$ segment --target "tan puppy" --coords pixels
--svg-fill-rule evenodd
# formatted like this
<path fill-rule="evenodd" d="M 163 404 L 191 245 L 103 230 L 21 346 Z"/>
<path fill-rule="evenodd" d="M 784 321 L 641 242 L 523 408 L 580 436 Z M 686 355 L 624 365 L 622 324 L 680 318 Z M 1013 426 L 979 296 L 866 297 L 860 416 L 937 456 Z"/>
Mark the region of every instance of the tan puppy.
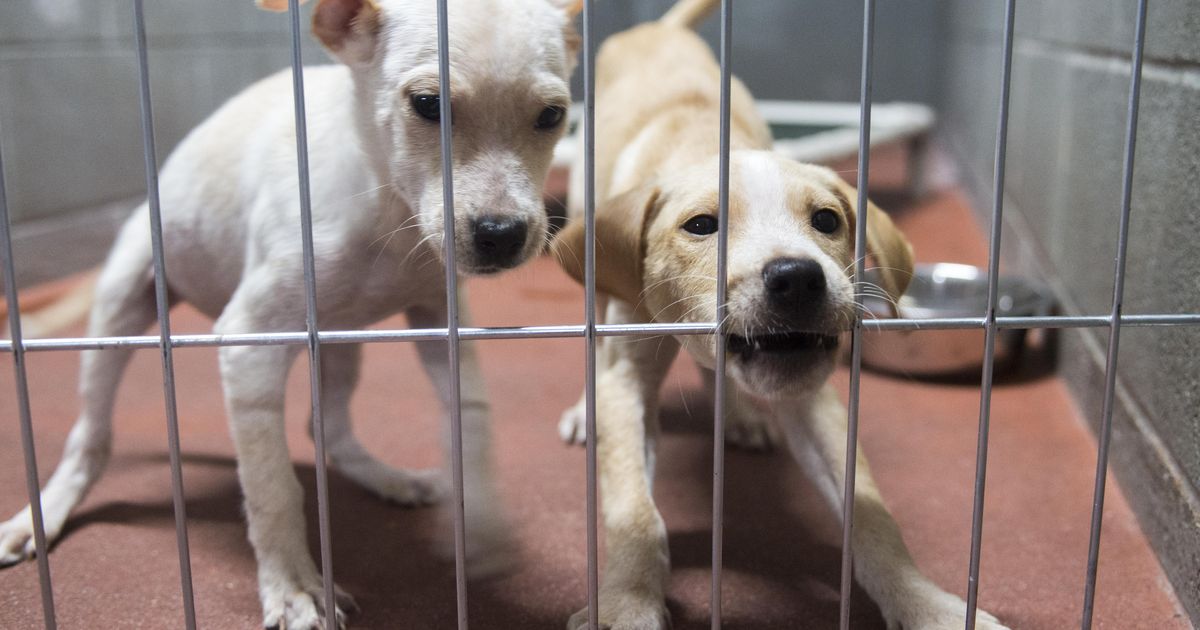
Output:
<path fill-rule="evenodd" d="M 780 428 L 792 452 L 840 515 L 847 413 L 827 378 L 834 369 L 841 334 L 853 320 L 855 288 L 847 274 L 853 261 L 857 193 L 829 169 L 793 162 L 771 152 L 769 129 L 756 112 L 750 93 L 736 79 L 732 85 L 730 212 L 728 275 L 728 374 L 741 392 L 732 397 L 731 419 L 763 418 Z M 705 43 L 687 28 L 706 14 L 716 0 L 683 0 L 657 23 L 644 24 L 608 39 L 597 58 L 597 285 L 610 299 L 605 318 L 610 322 L 710 322 L 715 319 L 718 183 L 719 68 Z M 600 593 L 600 622 L 613 629 L 662 628 L 670 624 L 663 596 L 670 569 L 665 527 L 652 499 L 653 448 L 658 429 L 658 389 L 681 344 L 702 367 L 714 366 L 714 337 L 688 336 L 658 344 L 606 338 L 597 383 L 599 467 L 608 559 Z M 881 608 L 890 629 L 962 628 L 966 604 L 919 573 L 859 453 L 856 482 L 854 544 L 856 577 Z M 882 290 L 895 300 L 904 292 L 913 266 L 910 246 L 884 213 L 873 205 L 868 208 L 868 249 L 882 273 Z M 569 273 L 581 280 L 584 225 L 576 220 L 556 239 L 556 252 Z M 978 628 L 1003 628 L 991 615 L 979 612 Z M 586 627 L 586 609 L 571 618 L 568 628 Z M 578 424 L 576 409 L 565 415 L 564 425 Z M 571 211 L 578 218 L 582 200 L 574 197 Z"/>

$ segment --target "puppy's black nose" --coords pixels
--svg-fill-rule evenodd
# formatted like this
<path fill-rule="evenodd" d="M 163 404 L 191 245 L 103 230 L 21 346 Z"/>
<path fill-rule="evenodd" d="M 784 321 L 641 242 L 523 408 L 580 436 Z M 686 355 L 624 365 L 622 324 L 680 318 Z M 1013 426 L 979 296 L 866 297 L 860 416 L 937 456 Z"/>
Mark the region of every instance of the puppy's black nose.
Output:
<path fill-rule="evenodd" d="M 811 259 L 780 258 L 768 262 L 763 269 L 762 275 L 768 297 L 774 305 L 785 307 L 800 306 L 823 298 L 826 291 L 826 278 L 820 263 Z"/>
<path fill-rule="evenodd" d="M 487 264 L 505 265 L 515 259 L 526 243 L 527 223 L 521 219 L 499 216 L 487 216 L 473 220 L 473 240 L 478 257 Z"/>

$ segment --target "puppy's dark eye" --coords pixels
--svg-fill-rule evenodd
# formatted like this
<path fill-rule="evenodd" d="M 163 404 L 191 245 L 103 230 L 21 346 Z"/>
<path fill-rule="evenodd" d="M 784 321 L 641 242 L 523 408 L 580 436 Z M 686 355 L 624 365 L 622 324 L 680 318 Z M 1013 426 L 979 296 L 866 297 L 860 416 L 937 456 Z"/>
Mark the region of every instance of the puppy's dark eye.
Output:
<path fill-rule="evenodd" d="M 819 210 L 812 215 L 811 220 L 811 225 L 820 232 L 828 234 L 835 232 L 841 223 L 837 213 L 833 210 L 827 208 Z"/>
<path fill-rule="evenodd" d="M 549 129 L 557 127 L 562 121 L 565 115 L 565 108 L 561 106 L 548 106 L 541 111 L 535 123 L 536 129 Z"/>
<path fill-rule="evenodd" d="M 415 112 L 424 119 L 435 122 L 440 121 L 440 99 L 438 95 L 434 94 L 413 94 L 410 99 L 411 104 Z"/>
<path fill-rule="evenodd" d="M 682 228 L 689 233 L 697 235 L 707 235 L 717 232 L 718 228 L 718 219 L 711 215 L 698 215 L 689 219 L 683 224 Z"/>

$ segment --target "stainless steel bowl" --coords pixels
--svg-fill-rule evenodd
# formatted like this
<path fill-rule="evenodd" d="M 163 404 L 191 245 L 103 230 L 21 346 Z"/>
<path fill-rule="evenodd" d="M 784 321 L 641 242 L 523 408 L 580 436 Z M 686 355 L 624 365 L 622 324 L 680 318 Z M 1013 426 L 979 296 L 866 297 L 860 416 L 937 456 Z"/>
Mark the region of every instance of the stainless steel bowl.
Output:
<path fill-rule="evenodd" d="M 864 331 L 862 357 L 864 365 L 876 369 L 915 376 L 944 377 L 979 370 L 984 358 L 983 332 L 979 329 L 959 330 L 897 331 Z M 904 318 L 980 317 L 985 313 L 987 302 L 987 270 L 972 266 L 952 263 L 918 264 L 908 290 L 899 302 L 899 313 Z M 1001 275 L 998 287 L 997 316 L 1038 316 L 1051 314 L 1054 304 L 1048 288 L 1030 279 Z M 1026 330 L 1005 329 L 996 331 L 995 356 L 997 370 L 1011 366 L 1024 348 L 1027 336 Z M 868 298 L 864 303 L 869 312 L 879 318 L 892 317 L 889 305 L 881 299 Z M 866 279 L 876 281 L 869 271 Z"/>

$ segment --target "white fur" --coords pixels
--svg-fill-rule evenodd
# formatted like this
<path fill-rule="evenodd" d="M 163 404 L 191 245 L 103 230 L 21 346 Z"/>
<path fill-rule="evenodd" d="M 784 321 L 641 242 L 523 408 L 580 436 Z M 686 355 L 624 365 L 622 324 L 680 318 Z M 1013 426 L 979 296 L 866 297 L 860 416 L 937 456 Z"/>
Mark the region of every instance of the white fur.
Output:
<path fill-rule="evenodd" d="M 334 51 L 346 65 L 305 69 L 318 318 L 324 329 L 358 328 L 403 310 L 413 327 L 442 327 L 446 323 L 438 126 L 413 114 L 406 91 L 416 82 L 436 94 L 436 36 L 433 3 L 422 0 L 378 0 L 379 30 L 349 33 Z M 172 297 L 188 301 L 214 319 L 218 334 L 303 330 L 305 325 L 291 77 L 287 70 L 259 82 L 233 98 L 187 136 L 162 168 L 161 185 L 166 261 Z M 574 55 L 564 36 L 569 20 L 565 0 L 455 0 L 449 8 L 455 121 L 456 223 L 460 271 L 482 270 L 472 253 L 471 219 L 489 213 L 525 218 L 530 234 L 519 261 L 540 250 L 546 235 L 540 190 L 560 130 L 535 130 L 533 124 L 543 107 L 566 102 Z M 299 346 L 221 347 L 220 367 L 267 627 L 322 628 L 321 578 L 308 551 L 301 490 L 288 455 L 283 426 L 284 385 Z M 41 494 L 48 542 L 57 539 L 68 516 L 100 474 L 110 453 L 112 400 L 130 350 L 84 352 L 81 377 L 82 412 L 67 442 L 63 459 Z M 440 495 L 440 482 L 429 472 L 397 470 L 374 459 L 350 432 L 349 398 L 357 379 L 358 348 L 328 344 L 322 350 L 326 438 L 330 461 L 352 479 L 384 498 L 410 505 L 429 503 Z M 461 355 L 469 564 L 478 571 L 502 557 L 506 535 L 490 465 L 487 407 L 473 351 L 465 344 Z M 143 204 L 125 224 L 99 279 L 89 335 L 139 335 L 155 318 L 147 209 Z M 0 566 L 31 557 L 35 551 L 28 507 L 0 526 Z M 420 356 L 443 404 L 449 404 L 450 368 L 443 343 L 421 343 Z M 349 597 L 339 597 L 342 609 L 353 605 Z"/>

